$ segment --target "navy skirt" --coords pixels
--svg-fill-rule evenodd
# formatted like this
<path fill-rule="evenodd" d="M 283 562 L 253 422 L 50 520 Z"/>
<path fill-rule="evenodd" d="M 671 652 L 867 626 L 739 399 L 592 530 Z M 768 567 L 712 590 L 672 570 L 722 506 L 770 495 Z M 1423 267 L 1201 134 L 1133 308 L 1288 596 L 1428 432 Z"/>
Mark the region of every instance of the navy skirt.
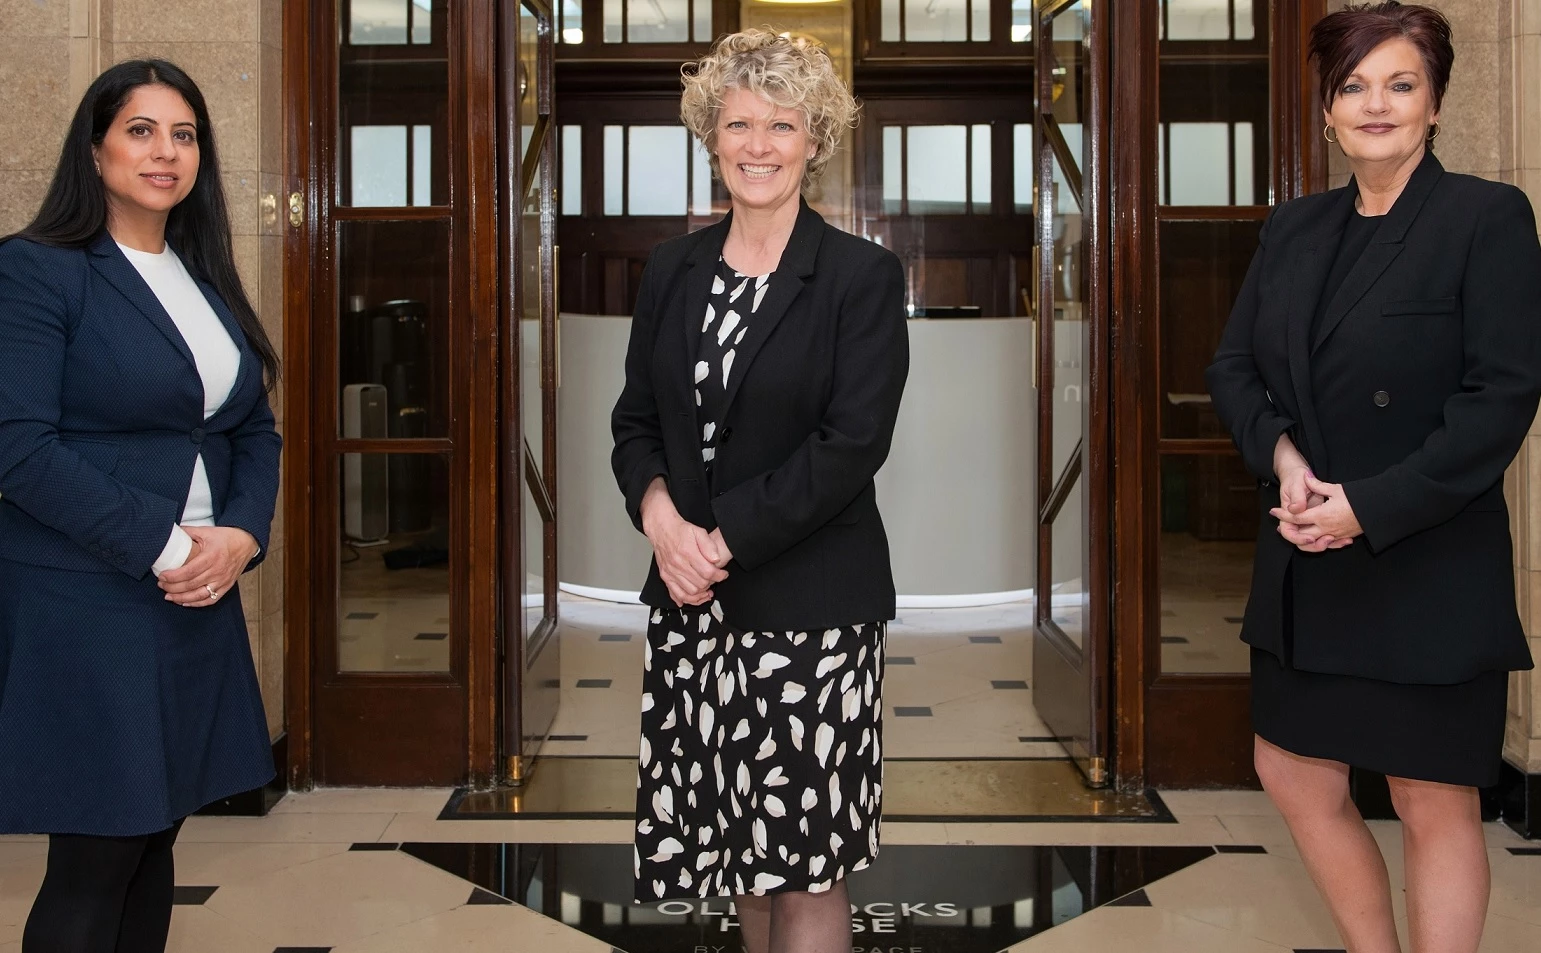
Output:
<path fill-rule="evenodd" d="M 0 560 L 0 833 L 57 833 L 130 836 L 160 831 L 211 802 L 265 785 L 274 775 L 273 759 L 238 590 L 234 588 L 210 608 L 188 608 L 166 602 L 152 575 L 138 581 L 120 573 L 81 573 Z"/>

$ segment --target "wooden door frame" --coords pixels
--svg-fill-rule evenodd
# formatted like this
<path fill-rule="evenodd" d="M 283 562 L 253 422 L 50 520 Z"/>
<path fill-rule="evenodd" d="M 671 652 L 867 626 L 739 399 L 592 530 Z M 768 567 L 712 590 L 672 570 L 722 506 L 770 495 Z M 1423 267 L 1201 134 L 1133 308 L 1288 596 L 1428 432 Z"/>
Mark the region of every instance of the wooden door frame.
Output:
<path fill-rule="evenodd" d="M 1113 4 L 1114 42 L 1138 53 L 1123 57 L 1113 71 L 1113 123 L 1110 153 L 1113 186 L 1110 360 L 1113 441 L 1112 478 L 1114 767 L 1120 786 L 1256 786 L 1251 764 L 1250 679 L 1248 674 L 1192 675 L 1163 673 L 1160 667 L 1159 490 L 1159 285 L 1156 142 L 1159 122 L 1158 7 L 1152 3 Z M 1325 0 L 1278 1 L 1273 8 L 1270 37 L 1274 164 L 1271 182 L 1274 204 L 1320 189 L 1326 181 L 1326 153 L 1317 131 L 1317 84 L 1304 56 L 1309 29 L 1325 12 Z M 1195 724 L 1229 727 L 1226 737 L 1193 730 Z"/>
<path fill-rule="evenodd" d="M 284 526 L 295 534 L 286 540 L 283 585 L 285 611 L 284 718 L 287 737 L 287 785 L 305 791 L 314 785 L 316 757 L 314 686 L 317 624 L 310 597 L 321 567 L 314 551 L 316 426 L 312 398 L 316 373 L 312 312 L 315 290 L 334 277 L 333 262 L 315 256 L 331 243 L 321 240 L 316 210 L 331 199 L 332 185 L 324 174 L 336 141 L 316 132 L 312 117 L 332 114 L 321 103 L 336 87 L 315 69 L 318 38 L 330 38 L 330 31 L 316 28 L 336 13 L 332 4 L 286 4 L 283 13 L 284 194 L 279 201 L 281 222 L 297 196 L 299 219 L 284 229 L 284 452 L 282 502 Z M 496 426 L 496 401 L 472 401 L 463 411 L 466 421 L 450 429 L 466 439 L 464 468 L 471 478 L 451 513 L 464 526 L 467 612 L 465 782 L 484 787 L 496 779 L 499 716 L 497 619 L 498 553 Z M 463 82 L 451 128 L 465 130 L 463 189 L 491 197 L 496 186 L 495 12 L 492 0 L 464 7 L 458 17 L 462 70 L 450 76 L 451 86 Z M 491 201 L 464 203 L 449 227 L 464 254 L 452 262 L 452 292 L 463 299 L 463 315 L 496 314 L 499 276 L 496 208 Z M 469 352 L 458 357 L 473 393 L 492 394 L 498 372 L 496 327 L 489 333 L 470 334 Z"/>

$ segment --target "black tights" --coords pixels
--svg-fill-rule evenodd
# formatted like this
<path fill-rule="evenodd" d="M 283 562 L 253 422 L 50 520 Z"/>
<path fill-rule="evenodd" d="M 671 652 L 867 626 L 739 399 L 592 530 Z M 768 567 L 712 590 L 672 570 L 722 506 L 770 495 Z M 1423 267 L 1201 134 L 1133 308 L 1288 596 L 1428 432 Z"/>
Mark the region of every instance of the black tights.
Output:
<path fill-rule="evenodd" d="M 178 821 L 172 828 L 156 834 L 126 837 L 50 834 L 46 874 L 26 924 L 22 941 L 22 953 L 164 953 L 170 923 L 174 886 L 173 846 L 182 823 Z"/>

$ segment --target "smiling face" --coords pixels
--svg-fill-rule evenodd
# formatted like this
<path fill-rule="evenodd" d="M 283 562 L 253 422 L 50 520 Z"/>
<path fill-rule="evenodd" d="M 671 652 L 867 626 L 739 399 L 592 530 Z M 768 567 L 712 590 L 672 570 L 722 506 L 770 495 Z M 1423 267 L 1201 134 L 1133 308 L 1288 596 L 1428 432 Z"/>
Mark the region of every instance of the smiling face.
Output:
<path fill-rule="evenodd" d="M 776 106 L 752 92 L 741 89 L 730 89 L 725 96 L 717 120 L 715 149 L 721 176 L 736 205 L 754 209 L 773 210 L 799 198 L 805 167 L 816 151 L 816 145 L 810 138 L 805 117 L 800 111 Z"/>
<path fill-rule="evenodd" d="M 136 89 L 110 125 L 102 141 L 93 151 L 107 195 L 109 223 L 148 216 L 163 218 L 189 194 L 197 179 L 200 157 L 195 114 L 182 95 L 167 86 L 149 85 Z"/>
<path fill-rule="evenodd" d="M 1326 124 L 1332 128 L 1349 163 L 1399 163 L 1409 160 L 1423 149 L 1430 126 L 1439 119 L 1433 91 L 1418 49 L 1408 40 L 1397 38 L 1378 45 L 1356 67 L 1343 84 L 1325 115 Z"/>

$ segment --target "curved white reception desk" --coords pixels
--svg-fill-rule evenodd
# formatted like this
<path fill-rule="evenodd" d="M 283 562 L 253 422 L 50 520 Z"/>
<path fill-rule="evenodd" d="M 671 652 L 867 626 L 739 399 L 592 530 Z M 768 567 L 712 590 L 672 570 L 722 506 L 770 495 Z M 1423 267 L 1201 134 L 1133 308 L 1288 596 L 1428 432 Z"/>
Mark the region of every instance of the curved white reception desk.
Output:
<path fill-rule="evenodd" d="M 910 320 L 911 369 L 890 457 L 877 478 L 878 499 L 890 540 L 897 586 L 903 606 L 981 605 L 1025 598 L 1033 585 L 1035 560 L 1034 463 L 1036 456 L 1036 392 L 1031 382 L 1032 322 L 1024 319 Z M 563 588 L 576 593 L 612 598 L 634 598 L 645 578 L 652 550 L 629 522 L 610 469 L 609 412 L 622 387 L 624 358 L 631 324 L 629 317 L 562 315 L 559 423 L 559 559 Z"/>

